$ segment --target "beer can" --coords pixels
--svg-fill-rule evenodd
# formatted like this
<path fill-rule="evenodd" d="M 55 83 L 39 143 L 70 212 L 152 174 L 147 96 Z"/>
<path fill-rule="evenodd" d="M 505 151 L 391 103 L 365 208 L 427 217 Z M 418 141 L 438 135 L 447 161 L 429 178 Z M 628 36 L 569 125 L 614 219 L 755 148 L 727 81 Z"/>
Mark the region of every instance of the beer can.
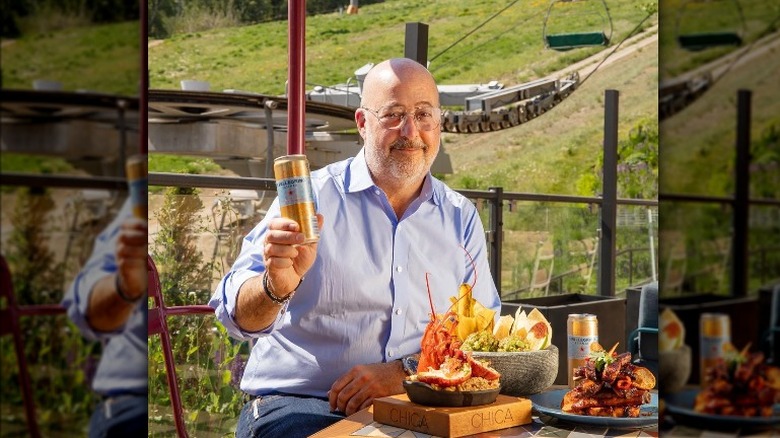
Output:
<path fill-rule="evenodd" d="M 567 336 L 568 340 L 567 344 L 568 366 L 568 384 L 570 388 L 575 388 L 573 373 L 576 368 L 583 365 L 589 356 L 591 344 L 598 342 L 598 325 L 597 316 L 593 314 L 569 314 L 567 321 Z"/>
<path fill-rule="evenodd" d="M 129 195 L 132 207 L 133 216 L 144 220 L 148 220 L 147 216 L 148 212 L 148 199 L 147 194 L 148 174 L 147 155 L 134 155 L 127 158 L 125 165 L 126 175 L 128 181 Z"/>
<path fill-rule="evenodd" d="M 707 369 L 716 364 L 725 355 L 725 346 L 730 343 L 731 337 L 730 317 L 726 314 L 722 313 L 703 313 L 700 317 L 700 382 L 703 387 L 705 380 Z"/>
<path fill-rule="evenodd" d="M 274 171 L 280 208 L 282 216 L 293 220 L 299 224 L 301 231 L 304 235 L 304 244 L 319 241 L 319 232 L 316 214 L 309 164 L 305 155 L 288 155 L 274 159 Z"/>

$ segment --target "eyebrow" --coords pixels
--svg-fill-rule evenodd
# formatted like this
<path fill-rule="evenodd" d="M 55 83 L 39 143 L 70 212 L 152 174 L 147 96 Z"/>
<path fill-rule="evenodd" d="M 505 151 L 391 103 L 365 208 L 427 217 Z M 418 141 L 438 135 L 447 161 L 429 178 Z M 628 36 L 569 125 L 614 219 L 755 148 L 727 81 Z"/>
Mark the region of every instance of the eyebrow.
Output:
<path fill-rule="evenodd" d="M 406 106 L 400 103 L 392 103 L 381 106 L 380 109 L 385 108 L 402 108 L 406 109 Z M 436 107 L 431 102 L 427 101 L 421 101 L 414 104 L 412 108 L 417 108 L 425 106 Z"/>

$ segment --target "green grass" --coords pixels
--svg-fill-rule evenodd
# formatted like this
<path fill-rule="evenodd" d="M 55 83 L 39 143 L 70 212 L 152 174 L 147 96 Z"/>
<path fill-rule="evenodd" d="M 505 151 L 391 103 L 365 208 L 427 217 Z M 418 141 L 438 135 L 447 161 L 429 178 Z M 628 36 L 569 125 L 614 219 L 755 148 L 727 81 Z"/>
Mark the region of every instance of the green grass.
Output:
<path fill-rule="evenodd" d="M 590 196 L 594 193 L 577 193 L 576 184 L 581 174 L 594 172 L 603 143 L 603 94 L 606 89 L 620 90 L 619 138 L 624 140 L 630 130 L 643 120 L 655 120 L 657 116 L 657 70 L 656 43 L 610 66 L 599 70 L 576 91 L 549 112 L 531 121 L 511 129 L 490 133 L 466 135 L 445 134 L 445 147 L 453 160 L 454 174 L 446 176 L 446 182 L 455 188 L 485 188 L 491 186 L 502 186 L 507 191 L 538 193 L 579 194 Z"/>
<path fill-rule="evenodd" d="M 3 88 L 20 89 L 30 89 L 34 79 L 46 79 L 62 82 L 64 91 L 70 91 L 82 89 L 104 93 L 137 96 L 140 78 L 139 71 L 141 53 L 139 49 L 140 41 L 140 30 L 138 21 L 113 24 L 97 25 L 71 28 L 54 32 L 27 35 L 10 43 L 4 43 L 2 51 L 2 78 Z"/>
<path fill-rule="evenodd" d="M 0 171 L 5 172 L 35 173 L 48 174 L 53 174 L 70 172 L 74 169 L 68 162 L 61 158 L 53 157 L 48 157 L 33 155 L 13 153 L 3 153 L 0 159 Z"/>
<path fill-rule="evenodd" d="M 157 154 L 150 154 L 148 160 L 148 168 L 149 172 L 168 172 L 194 174 L 215 173 L 222 169 L 221 167 L 208 158 L 179 155 Z"/>
<path fill-rule="evenodd" d="M 307 82 L 327 85 L 344 82 L 360 67 L 369 62 L 377 63 L 387 58 L 403 56 L 405 22 L 422 22 L 429 25 L 429 59 L 434 57 L 460 37 L 510 3 L 485 0 L 466 2 L 451 0 L 436 2 L 419 2 L 412 0 L 394 0 L 361 8 L 358 15 L 327 14 L 307 17 L 306 28 Z M 232 88 L 272 94 L 282 94 L 287 76 L 287 21 L 207 31 L 177 36 L 149 49 L 150 84 L 152 88 L 179 88 L 179 80 L 190 79 L 210 81 L 212 90 Z M 581 59 L 598 49 L 561 53 L 545 50 L 542 40 L 542 27 L 548 1 L 535 0 L 528 2 L 519 2 L 431 63 L 430 68 L 439 83 L 466 83 L 499 80 L 512 85 L 553 72 L 573 59 Z M 614 40 L 619 41 L 646 16 L 631 0 L 616 0 L 609 3 L 615 27 Z"/>

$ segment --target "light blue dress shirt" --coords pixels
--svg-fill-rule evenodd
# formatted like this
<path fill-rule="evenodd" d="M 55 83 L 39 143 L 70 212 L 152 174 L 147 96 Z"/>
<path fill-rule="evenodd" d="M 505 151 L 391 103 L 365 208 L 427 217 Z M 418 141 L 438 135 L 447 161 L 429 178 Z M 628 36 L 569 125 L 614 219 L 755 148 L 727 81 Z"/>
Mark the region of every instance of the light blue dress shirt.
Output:
<path fill-rule="evenodd" d="M 428 174 L 420 193 L 399 221 L 385 195 L 371 180 L 362 149 L 357 156 L 313 172 L 312 179 L 318 210 L 324 217 L 316 260 L 292 299 L 281 311 L 275 323 L 262 332 L 244 332 L 234 321 L 237 292 L 246 279 L 263 274 L 263 239 L 270 219 L 280 216 L 278 199 L 274 201 L 266 216 L 244 239 L 242 249 L 230 272 L 220 282 L 209 304 L 231 335 L 239 339 L 257 338 L 243 376 L 240 388 L 249 394 L 260 395 L 276 392 L 324 397 L 334 381 L 356 365 L 391 361 L 419 351 L 421 338 L 430 318 L 430 307 L 426 282 L 427 273 L 435 311 L 442 314 L 451 306 L 449 298 L 458 295 L 459 284 L 474 282 L 475 269 L 465 251 L 475 259 L 477 279 L 473 295 L 481 304 L 500 312 L 500 300 L 489 269 L 484 231 L 479 215 L 470 201 Z"/>
<path fill-rule="evenodd" d="M 93 287 L 104 276 L 114 274 L 117 270 L 115 255 L 120 227 L 123 221 L 132 216 L 131 202 L 126 201 L 115 219 L 96 239 L 91 256 L 66 293 L 61 303 L 67 310 L 69 316 L 86 339 L 106 341 L 92 385 L 94 391 L 105 396 L 110 396 L 129 393 L 146 395 L 148 386 L 147 337 L 147 300 L 140 300 L 133 310 L 124 326 L 112 332 L 101 332 L 93 330 L 86 319 L 87 308 Z"/>

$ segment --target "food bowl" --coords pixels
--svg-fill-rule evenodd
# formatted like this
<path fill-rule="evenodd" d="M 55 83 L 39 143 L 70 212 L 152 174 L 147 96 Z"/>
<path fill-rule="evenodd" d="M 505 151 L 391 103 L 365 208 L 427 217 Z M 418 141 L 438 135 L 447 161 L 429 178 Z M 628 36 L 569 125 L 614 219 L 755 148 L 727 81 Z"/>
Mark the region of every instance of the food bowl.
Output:
<path fill-rule="evenodd" d="M 691 348 L 687 345 L 682 346 L 669 351 L 659 351 L 659 377 L 658 375 L 659 388 L 662 393 L 673 393 L 682 389 L 686 384 L 691 374 L 692 360 Z"/>
<path fill-rule="evenodd" d="M 404 381 L 403 385 L 410 400 L 415 403 L 426 406 L 456 407 L 475 406 L 493 403 L 496 399 L 499 393 L 499 388 L 473 391 L 436 390 L 429 384 L 417 381 Z"/>
<path fill-rule="evenodd" d="M 501 375 L 501 389 L 500 393 L 513 396 L 522 396 L 536 394 L 550 387 L 554 382 L 558 373 L 559 349 L 554 345 L 550 345 L 547 349 L 525 352 L 473 352 L 473 357 L 490 362 L 490 366 L 498 371 Z"/>

